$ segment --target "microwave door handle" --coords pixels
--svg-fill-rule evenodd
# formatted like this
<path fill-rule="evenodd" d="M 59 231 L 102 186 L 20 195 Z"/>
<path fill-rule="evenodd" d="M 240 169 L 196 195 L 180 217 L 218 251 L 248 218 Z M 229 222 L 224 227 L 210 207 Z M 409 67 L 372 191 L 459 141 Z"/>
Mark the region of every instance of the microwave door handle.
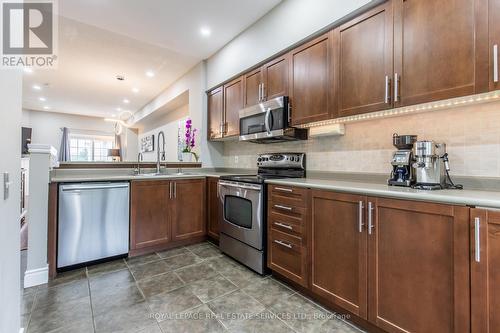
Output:
<path fill-rule="evenodd" d="M 266 110 L 265 121 L 265 127 L 268 135 L 272 134 L 271 133 L 270 122 L 271 108 L 269 108 Z"/>

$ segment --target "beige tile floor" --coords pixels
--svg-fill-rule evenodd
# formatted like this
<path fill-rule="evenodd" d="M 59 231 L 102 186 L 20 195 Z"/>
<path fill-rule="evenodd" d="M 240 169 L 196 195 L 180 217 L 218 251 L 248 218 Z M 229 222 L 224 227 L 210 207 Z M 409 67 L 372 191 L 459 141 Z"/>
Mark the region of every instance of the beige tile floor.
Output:
<path fill-rule="evenodd" d="M 193 332 L 321 332 L 352 333 L 361 331 L 337 318 L 331 313 L 270 276 L 261 277 L 223 254 L 211 243 L 207 242 L 134 258 L 114 261 L 61 274 L 47 285 L 22 290 L 22 320 L 29 333 L 118 332 L 142 333 Z"/>

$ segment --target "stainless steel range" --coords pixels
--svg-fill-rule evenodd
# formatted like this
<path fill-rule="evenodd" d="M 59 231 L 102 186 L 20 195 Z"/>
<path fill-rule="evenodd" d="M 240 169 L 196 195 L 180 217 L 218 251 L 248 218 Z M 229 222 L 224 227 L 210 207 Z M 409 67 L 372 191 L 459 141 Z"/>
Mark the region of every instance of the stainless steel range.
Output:
<path fill-rule="evenodd" d="M 305 177 L 305 154 L 299 153 L 277 153 L 273 154 L 260 154 L 257 160 L 258 175 L 242 176 L 238 175 L 221 177 L 218 184 L 219 196 L 223 209 L 223 216 L 221 224 L 220 250 L 261 274 L 265 273 L 266 259 L 266 238 L 267 234 L 266 213 L 267 194 L 265 180 L 272 178 L 300 178 Z"/>

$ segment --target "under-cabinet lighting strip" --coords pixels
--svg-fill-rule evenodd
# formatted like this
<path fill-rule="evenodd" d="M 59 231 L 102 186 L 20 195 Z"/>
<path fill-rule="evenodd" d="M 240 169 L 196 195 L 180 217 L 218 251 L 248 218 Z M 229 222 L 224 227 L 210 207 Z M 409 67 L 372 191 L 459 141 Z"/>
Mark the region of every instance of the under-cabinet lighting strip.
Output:
<path fill-rule="evenodd" d="M 500 90 L 489 92 L 470 96 L 454 98 L 446 100 L 438 101 L 398 108 L 380 111 L 364 114 L 339 118 L 316 122 L 296 126 L 300 128 L 307 128 L 323 126 L 335 124 L 343 124 L 353 122 L 364 121 L 374 119 L 380 119 L 404 115 L 443 110 L 461 106 L 481 104 L 500 100 Z"/>

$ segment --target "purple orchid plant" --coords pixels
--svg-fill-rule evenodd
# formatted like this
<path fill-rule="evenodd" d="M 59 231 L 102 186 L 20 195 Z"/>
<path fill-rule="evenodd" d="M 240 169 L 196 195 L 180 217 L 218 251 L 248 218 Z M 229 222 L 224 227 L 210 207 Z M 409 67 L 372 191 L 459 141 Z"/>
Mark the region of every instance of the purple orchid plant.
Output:
<path fill-rule="evenodd" d="M 182 151 L 184 153 L 189 153 L 193 154 L 196 160 L 197 162 L 198 160 L 198 155 L 192 150 L 195 148 L 196 142 L 196 135 L 197 129 L 192 127 L 192 119 L 188 118 L 185 123 L 185 130 L 184 147 Z"/>

